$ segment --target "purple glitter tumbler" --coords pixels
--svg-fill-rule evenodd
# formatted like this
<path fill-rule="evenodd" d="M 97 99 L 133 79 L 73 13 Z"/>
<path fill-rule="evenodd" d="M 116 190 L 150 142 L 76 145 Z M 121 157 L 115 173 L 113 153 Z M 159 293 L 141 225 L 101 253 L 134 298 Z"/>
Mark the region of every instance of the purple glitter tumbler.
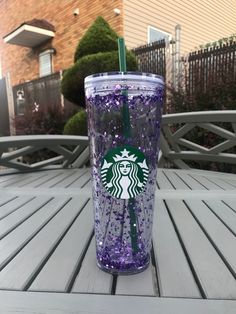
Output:
<path fill-rule="evenodd" d="M 162 77 L 151 74 L 132 72 L 112 72 L 110 73 L 102 73 L 89 76 L 85 79 L 85 86 L 88 118 L 93 188 L 93 197 L 95 221 L 95 230 L 97 261 L 99 268 L 114 274 L 134 274 L 146 269 L 149 264 L 150 256 L 154 202 L 158 154 L 159 147 L 158 143 L 162 110 L 164 85 Z"/>

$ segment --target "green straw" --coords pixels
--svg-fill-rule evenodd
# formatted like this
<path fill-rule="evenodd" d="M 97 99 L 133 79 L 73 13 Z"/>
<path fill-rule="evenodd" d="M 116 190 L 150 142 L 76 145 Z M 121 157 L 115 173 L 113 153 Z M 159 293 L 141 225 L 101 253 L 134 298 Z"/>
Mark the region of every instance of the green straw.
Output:
<path fill-rule="evenodd" d="M 136 199 L 132 198 L 128 200 L 128 208 L 130 219 L 130 228 L 131 244 L 133 252 L 134 253 L 138 252 L 137 237 L 136 219 L 135 210 L 135 200 Z M 128 139 L 129 138 L 131 138 L 131 129 L 130 116 L 128 104 L 125 100 L 123 103 L 122 113 L 123 117 L 124 137 Z M 119 62 L 120 72 L 126 72 L 126 60 L 125 45 L 124 38 L 120 37 L 118 40 Z M 129 95 L 128 94 L 127 90 L 123 90 L 122 94 L 127 97 Z"/>
<path fill-rule="evenodd" d="M 122 38 L 118 38 L 118 44 L 119 58 L 119 62 L 120 72 L 126 72 L 127 67 L 126 66 L 126 54 L 124 38 L 120 37 Z M 122 110 L 123 114 L 124 133 L 124 135 L 126 138 L 130 138 L 131 136 L 131 130 L 130 117 L 128 104 L 124 101 Z M 121 93 L 125 96 L 129 95 L 128 94 L 126 90 Z"/>

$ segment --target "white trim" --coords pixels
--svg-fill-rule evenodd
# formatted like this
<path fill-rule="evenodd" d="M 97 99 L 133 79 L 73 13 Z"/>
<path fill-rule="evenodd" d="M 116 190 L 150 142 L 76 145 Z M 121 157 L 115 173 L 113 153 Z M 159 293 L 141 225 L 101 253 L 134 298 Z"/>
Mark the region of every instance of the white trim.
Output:
<path fill-rule="evenodd" d="M 2 73 L 2 56 L 0 53 L 0 79 L 2 79 L 3 78 Z"/>
<path fill-rule="evenodd" d="M 41 56 L 42 56 L 46 54 L 54 54 L 55 53 L 54 49 L 48 49 L 46 50 L 45 50 L 38 55 Z"/>
<path fill-rule="evenodd" d="M 152 29 L 156 31 L 161 32 L 169 36 L 169 40 L 172 40 L 172 34 L 162 30 L 150 25 L 148 25 L 147 29 L 147 33 L 148 43 L 150 43 L 150 29 Z"/>
<path fill-rule="evenodd" d="M 15 135 L 16 134 L 16 130 L 14 122 L 15 114 L 15 109 L 13 95 L 11 81 L 10 74 L 8 71 L 6 74 L 6 80 L 7 98 L 8 102 L 9 118 L 10 132 L 11 136 Z"/>
<path fill-rule="evenodd" d="M 200 161 L 207 161 L 223 163 L 228 163 L 234 165 L 236 164 L 236 153 L 228 153 L 227 150 L 235 147 L 236 139 L 236 132 L 228 131 L 225 126 L 218 126 L 216 122 L 227 122 L 231 123 L 233 130 L 236 119 L 236 110 L 220 110 L 218 111 L 206 111 L 171 114 L 163 115 L 162 120 L 162 127 L 160 139 L 160 147 L 162 152 L 161 159 L 158 160 L 162 165 L 165 160 L 175 164 L 178 168 L 187 169 L 191 168 L 185 163 L 185 160 Z M 202 145 L 197 144 L 190 140 L 185 139 L 185 135 L 190 131 L 196 127 L 196 126 L 220 136 L 224 140 L 210 148 L 206 148 Z M 171 125 L 176 124 L 184 124 L 184 125 L 176 131 L 171 131 Z"/>
<path fill-rule="evenodd" d="M 54 50 L 52 49 L 48 49 L 39 54 L 39 76 L 40 78 L 51 74 L 53 73 L 53 56 Z M 41 57 L 43 57 L 44 56 L 49 56 L 50 58 L 50 73 L 43 74 L 42 72 L 41 63 Z"/>
<path fill-rule="evenodd" d="M 31 32 L 39 34 L 48 36 L 49 37 L 55 37 L 55 33 L 52 31 L 51 31 L 37 27 L 25 24 L 26 25 L 23 25 L 19 28 L 10 34 L 6 37 L 4 38 L 4 42 L 7 43 L 10 41 L 22 32 L 25 31 Z"/>

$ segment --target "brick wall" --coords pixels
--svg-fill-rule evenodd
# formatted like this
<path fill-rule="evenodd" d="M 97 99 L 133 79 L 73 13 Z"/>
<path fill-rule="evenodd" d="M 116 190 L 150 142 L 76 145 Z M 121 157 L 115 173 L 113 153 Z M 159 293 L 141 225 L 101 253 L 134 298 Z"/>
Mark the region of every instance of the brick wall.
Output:
<path fill-rule="evenodd" d="M 56 55 L 53 56 L 53 62 L 54 72 L 64 69 L 73 64 L 73 58 L 75 49 L 80 38 L 82 37 L 89 25 L 91 25 L 98 15 L 103 16 L 106 20 L 117 33 L 123 35 L 123 24 L 122 0 L 87 0 L 83 1 L 73 0 L 0 0 L 0 52 L 3 76 L 5 76 L 6 72 L 10 72 L 11 80 L 13 85 L 39 77 L 39 53 L 49 46 L 56 49 Z M 45 19 L 49 22 L 54 25 L 56 30 L 54 39 L 46 44 L 42 45 L 36 49 L 28 48 L 4 43 L 2 37 L 12 31 L 25 21 L 35 19 Z M 119 8 L 122 14 L 117 17 L 113 11 L 114 8 Z M 73 14 L 74 9 L 79 8 L 80 14 L 76 18 Z"/>

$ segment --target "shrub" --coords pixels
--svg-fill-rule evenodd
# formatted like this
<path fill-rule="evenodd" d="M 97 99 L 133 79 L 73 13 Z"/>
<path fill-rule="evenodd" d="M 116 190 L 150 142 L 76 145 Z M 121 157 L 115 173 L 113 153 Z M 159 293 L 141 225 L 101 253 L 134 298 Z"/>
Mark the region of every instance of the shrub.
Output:
<path fill-rule="evenodd" d="M 187 91 L 187 88 L 179 88 L 177 92 L 174 88 L 168 88 L 168 105 L 167 109 L 168 113 L 199 111 L 222 110 L 234 110 L 236 101 L 236 81 L 226 78 L 228 79 L 222 79 L 208 87 L 205 91 L 197 86 L 194 94 L 190 96 Z M 185 139 L 193 142 L 207 148 L 208 149 L 218 145 L 223 142 L 223 138 L 212 132 L 203 129 L 199 127 L 196 127 L 185 135 Z M 192 162 L 187 162 L 191 167 L 208 170 L 235 173 L 235 166 L 227 164 L 211 162 L 191 161 Z M 220 128 L 222 126 L 231 132 L 234 132 L 230 123 L 219 123 L 217 124 Z M 236 153 L 236 147 L 230 149 L 230 151 L 226 150 L 225 152 L 232 153 Z"/>
<path fill-rule="evenodd" d="M 87 135 L 87 115 L 85 110 L 83 109 L 81 109 L 81 110 L 68 120 L 66 124 L 65 125 L 63 133 L 66 135 Z"/>
<path fill-rule="evenodd" d="M 49 134 L 62 134 L 64 126 L 69 116 L 65 114 L 65 109 L 58 105 L 56 106 L 49 106 L 46 108 L 39 106 L 36 110 L 30 106 L 26 107 L 25 110 L 24 115 L 15 117 L 14 121 L 16 129 L 16 133 L 19 135 L 26 135 Z"/>
<path fill-rule="evenodd" d="M 93 54 L 100 52 L 105 52 L 117 50 L 117 39 L 118 37 L 116 33 L 103 18 L 99 16 L 86 32 L 80 41 L 76 49 L 74 57 L 74 63 L 80 58 L 86 55 Z"/>
<path fill-rule="evenodd" d="M 119 60 L 118 51 L 110 51 L 112 52 L 98 53 L 94 54 L 85 56 L 80 59 L 70 68 L 64 73 L 63 80 L 61 86 L 62 92 L 68 100 L 81 105 L 81 106 L 85 107 L 84 82 L 84 78 L 89 75 L 100 72 L 116 71 L 119 67 Z M 135 57 L 132 53 L 128 51 L 126 58 L 129 65 L 129 70 L 136 70 L 136 62 Z"/>
<path fill-rule="evenodd" d="M 174 88 L 170 87 L 167 88 L 167 112 L 170 113 L 181 112 L 198 111 L 221 110 L 234 110 L 236 101 L 236 80 L 227 77 L 223 77 L 216 82 L 211 84 L 204 90 L 201 85 L 201 82 L 195 86 L 195 91 L 191 95 L 188 91 L 188 86 L 183 86 L 185 85 L 181 83 L 177 91 Z"/>
<path fill-rule="evenodd" d="M 62 134 L 63 132 L 64 126 L 69 116 L 75 112 L 69 112 L 67 111 L 59 105 L 52 105 L 45 108 L 42 106 L 35 106 L 31 107 L 30 105 L 25 107 L 24 115 L 15 117 L 14 122 L 16 129 L 16 135 L 29 135 L 52 134 Z M 47 149 L 43 149 L 39 151 L 29 154 L 23 158 L 23 162 L 30 164 L 35 162 L 39 162 L 51 158 L 56 157 L 58 154 Z"/>
<path fill-rule="evenodd" d="M 98 17 L 82 38 L 79 43 L 76 50 L 74 59 L 75 63 L 72 67 L 65 71 L 63 77 L 61 84 L 61 90 L 63 95 L 70 101 L 80 106 L 85 107 L 84 86 L 84 78 L 89 75 L 100 72 L 119 71 L 118 46 L 117 40 L 119 36 L 111 29 L 109 25 L 102 17 Z M 135 57 L 133 53 L 127 50 L 127 70 L 134 71 L 137 69 L 137 65 Z"/>

